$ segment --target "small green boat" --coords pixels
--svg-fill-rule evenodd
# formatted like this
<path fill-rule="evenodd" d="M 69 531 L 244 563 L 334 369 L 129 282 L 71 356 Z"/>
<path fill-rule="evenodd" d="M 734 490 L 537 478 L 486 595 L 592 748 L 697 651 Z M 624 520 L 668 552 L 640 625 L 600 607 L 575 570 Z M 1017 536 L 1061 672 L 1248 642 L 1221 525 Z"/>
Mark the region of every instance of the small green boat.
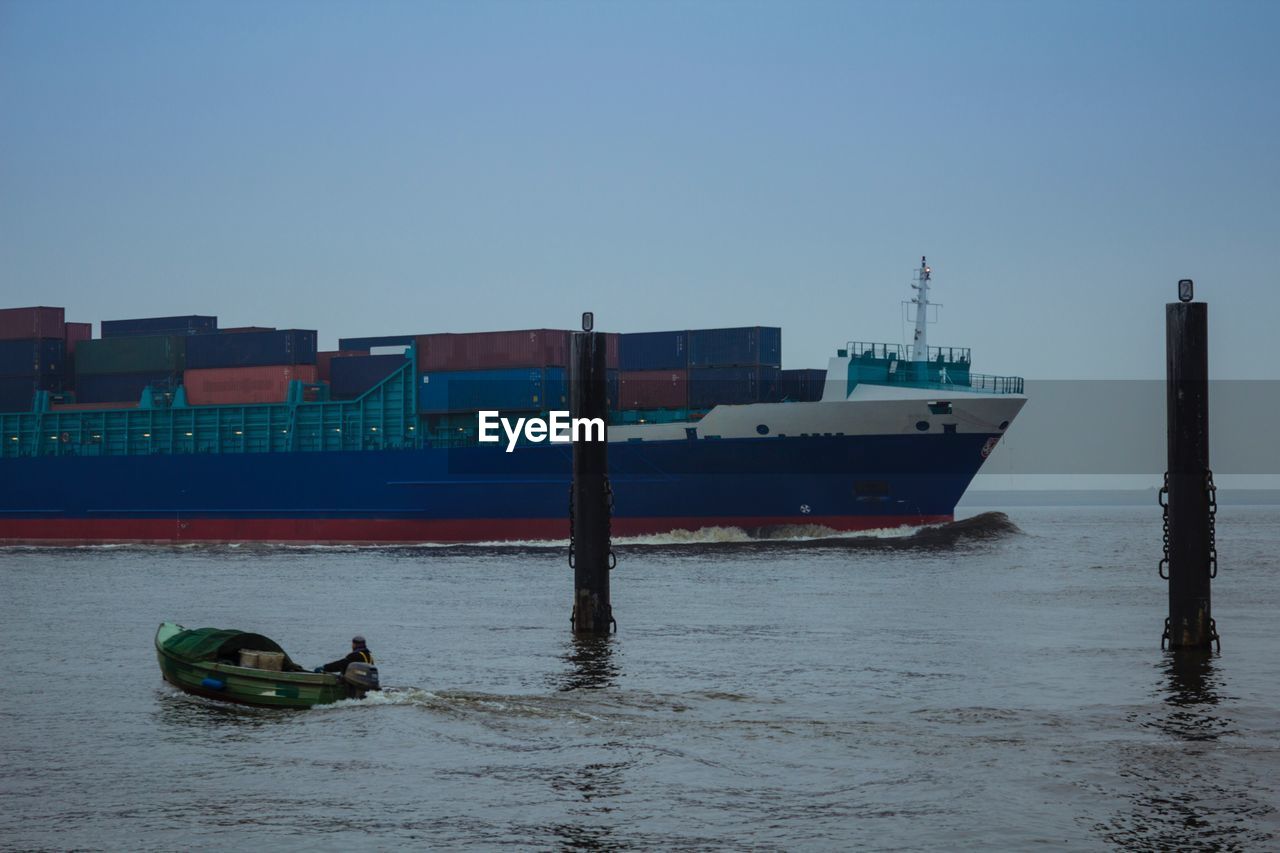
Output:
<path fill-rule="evenodd" d="M 204 697 L 257 706 L 284 708 L 305 708 L 350 698 L 362 698 L 368 690 L 378 690 L 377 668 L 367 664 L 350 664 L 345 673 L 314 673 L 297 666 L 276 642 L 262 635 L 231 629 L 203 628 L 190 630 L 170 621 L 159 625 L 155 638 L 156 653 L 163 678 L 178 689 Z"/>

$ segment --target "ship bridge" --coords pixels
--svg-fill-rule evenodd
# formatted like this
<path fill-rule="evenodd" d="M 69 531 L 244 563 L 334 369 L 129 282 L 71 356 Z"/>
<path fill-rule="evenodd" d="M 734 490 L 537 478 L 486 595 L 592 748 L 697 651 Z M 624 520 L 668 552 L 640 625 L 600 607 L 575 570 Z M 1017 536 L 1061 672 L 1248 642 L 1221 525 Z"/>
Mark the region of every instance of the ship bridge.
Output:
<path fill-rule="evenodd" d="M 958 347 L 917 347 L 913 345 L 851 341 L 838 352 L 828 372 L 828 381 L 839 376 L 842 366 L 848 378 L 844 394 L 845 398 L 860 384 L 992 394 L 1023 394 L 1024 382 L 1022 377 L 989 375 L 971 372 L 971 349 Z"/>

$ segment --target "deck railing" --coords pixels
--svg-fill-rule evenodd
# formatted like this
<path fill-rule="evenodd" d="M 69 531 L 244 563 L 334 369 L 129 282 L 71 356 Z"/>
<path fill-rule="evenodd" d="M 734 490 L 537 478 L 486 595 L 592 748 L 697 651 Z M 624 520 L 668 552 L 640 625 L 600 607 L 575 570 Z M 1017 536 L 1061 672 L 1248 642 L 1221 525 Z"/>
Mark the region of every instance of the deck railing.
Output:
<path fill-rule="evenodd" d="M 999 376 L 969 373 L 969 386 L 971 390 L 977 390 L 999 394 L 1024 394 L 1024 378 L 1014 376 Z"/>
<path fill-rule="evenodd" d="M 880 385 L 893 385 L 943 390 L 972 391 L 994 394 L 1023 394 L 1024 380 L 1020 377 L 979 374 L 970 372 L 971 354 L 970 348 L 948 347 L 928 347 L 927 352 L 928 357 L 923 363 L 912 360 L 914 349 L 913 345 L 863 342 L 850 342 L 840 354 L 849 358 L 850 379 L 855 382 Z"/>
<path fill-rule="evenodd" d="M 895 360 L 907 362 L 914 361 L 915 346 L 906 344 L 876 343 L 851 341 L 846 344 L 846 351 L 849 357 L 888 360 Z M 937 347 L 929 346 L 926 351 L 926 361 L 937 362 L 941 356 L 942 363 L 957 364 L 968 364 L 971 360 L 971 348 L 951 347 Z"/>

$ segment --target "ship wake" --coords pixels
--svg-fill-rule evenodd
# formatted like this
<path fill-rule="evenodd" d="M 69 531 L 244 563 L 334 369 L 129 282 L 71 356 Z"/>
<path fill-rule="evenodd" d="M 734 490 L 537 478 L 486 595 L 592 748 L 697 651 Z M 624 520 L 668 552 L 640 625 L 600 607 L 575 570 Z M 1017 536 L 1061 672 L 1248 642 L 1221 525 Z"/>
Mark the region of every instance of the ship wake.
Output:
<path fill-rule="evenodd" d="M 997 540 L 1022 533 L 1019 527 L 1003 512 L 991 511 L 950 523 L 850 531 L 840 531 L 820 525 L 781 525 L 751 528 L 715 527 L 644 536 L 614 538 L 614 543 L 620 550 L 677 549 L 683 546 L 721 547 L 832 547 L 886 549 L 900 549 L 951 547 L 973 542 Z"/>
<path fill-rule="evenodd" d="M 847 531 L 841 531 L 815 524 L 781 525 L 754 527 L 713 526 L 692 530 L 676 530 L 665 533 L 612 538 L 612 543 L 621 551 L 642 551 L 655 549 L 811 546 L 834 547 L 902 548 L 945 547 L 1004 538 L 1022 532 L 1004 512 L 991 511 L 950 523 Z M 461 543 L 375 544 L 305 543 L 117 543 L 56 546 L 72 550 L 129 550 L 224 551 L 250 558 L 253 554 L 286 551 L 402 551 L 435 550 L 446 551 L 543 552 L 568 548 L 568 540 L 493 540 Z M 9 545 L 0 547 L 2 551 L 31 551 L 49 553 L 49 546 Z"/>

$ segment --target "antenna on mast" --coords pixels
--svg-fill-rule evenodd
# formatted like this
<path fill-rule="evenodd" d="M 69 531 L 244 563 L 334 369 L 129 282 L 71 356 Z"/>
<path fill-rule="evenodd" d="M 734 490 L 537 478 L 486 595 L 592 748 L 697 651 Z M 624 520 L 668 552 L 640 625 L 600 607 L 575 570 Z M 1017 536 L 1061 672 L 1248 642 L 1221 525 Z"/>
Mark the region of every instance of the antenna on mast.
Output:
<path fill-rule="evenodd" d="M 928 356 L 927 333 L 928 311 L 929 301 L 928 294 L 931 278 L 931 269 L 928 265 L 926 257 L 922 255 L 920 268 L 916 272 L 912 286 L 919 294 L 910 301 L 916 306 L 915 315 L 915 329 L 913 343 L 913 361 L 920 363 L 927 361 Z"/>

